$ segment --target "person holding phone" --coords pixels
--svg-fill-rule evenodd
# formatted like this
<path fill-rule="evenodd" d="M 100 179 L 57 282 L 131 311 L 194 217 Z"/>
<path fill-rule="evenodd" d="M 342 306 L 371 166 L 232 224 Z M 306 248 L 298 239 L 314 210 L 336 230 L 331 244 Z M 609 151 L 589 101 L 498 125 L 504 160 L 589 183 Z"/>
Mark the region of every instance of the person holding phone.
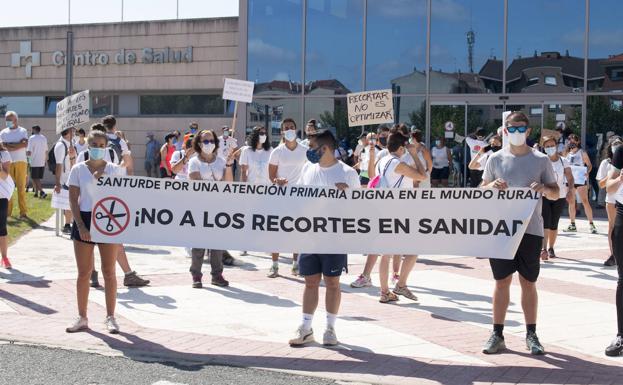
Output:
<path fill-rule="evenodd" d="M 469 170 L 483 170 L 486 165 L 487 159 L 494 153 L 498 151 L 502 148 L 502 140 L 500 136 L 496 135 L 489 139 L 489 144 L 481 148 L 477 153 L 471 160 L 468 166 Z"/>

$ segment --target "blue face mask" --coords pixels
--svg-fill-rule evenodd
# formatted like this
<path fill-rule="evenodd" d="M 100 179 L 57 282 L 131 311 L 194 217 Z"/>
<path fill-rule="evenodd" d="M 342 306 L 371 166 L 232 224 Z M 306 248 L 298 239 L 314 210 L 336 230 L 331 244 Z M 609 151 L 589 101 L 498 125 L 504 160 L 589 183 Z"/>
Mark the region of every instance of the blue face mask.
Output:
<path fill-rule="evenodd" d="M 6 125 L 9 129 L 13 129 L 14 127 L 13 121 L 9 121 L 11 120 L 7 121 L 6 120 Z"/>
<path fill-rule="evenodd" d="M 306 153 L 307 158 L 311 163 L 316 164 L 319 162 L 322 156 L 323 155 L 321 150 L 319 149 L 308 149 Z"/>
<path fill-rule="evenodd" d="M 103 148 L 94 148 L 90 147 L 89 150 L 89 155 L 90 159 L 96 160 L 100 160 L 104 159 L 105 153 L 105 149 Z"/>

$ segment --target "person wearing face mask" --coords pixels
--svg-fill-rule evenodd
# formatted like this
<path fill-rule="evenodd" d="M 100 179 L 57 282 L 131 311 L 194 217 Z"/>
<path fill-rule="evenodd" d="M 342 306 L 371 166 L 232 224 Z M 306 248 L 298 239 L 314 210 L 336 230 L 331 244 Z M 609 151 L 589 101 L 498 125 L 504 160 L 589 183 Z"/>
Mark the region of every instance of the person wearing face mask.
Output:
<path fill-rule="evenodd" d="M 105 128 L 108 139 L 108 146 L 116 152 L 118 158 L 122 160 L 126 167 L 126 171 L 128 175 L 133 175 L 133 160 L 131 152 L 127 142 L 117 134 L 118 129 L 116 118 L 112 115 L 108 115 L 102 119 L 102 124 Z"/>
<path fill-rule="evenodd" d="M 181 133 L 179 130 L 175 130 L 173 131 L 174 137 L 172 142 L 175 147 L 175 150 L 178 151 L 182 149 L 183 141 Z"/>
<path fill-rule="evenodd" d="M 176 147 L 174 143 L 175 135 L 174 133 L 170 133 L 165 136 L 165 144 L 161 147 L 160 152 L 161 161 L 160 166 L 160 178 L 172 178 L 173 176 L 170 162 L 173 154 L 176 150 Z"/>
<path fill-rule="evenodd" d="M 85 130 L 81 128 L 81 129 L 77 130 L 77 134 L 78 136 L 75 140 L 74 145 L 76 149 L 77 154 L 79 154 L 84 151 L 88 150 L 88 144 L 86 140 L 86 134 Z"/>
<path fill-rule="evenodd" d="M 222 126 L 222 134 L 219 138 L 219 143 L 220 143 L 218 151 L 218 156 L 222 158 L 226 160 L 229 155 L 237 150 L 238 144 L 237 140 L 233 137 L 231 129 L 227 126 Z M 235 169 L 236 164 L 234 164 L 233 170 L 235 175 Z"/>
<path fill-rule="evenodd" d="M 69 200 L 74 219 L 71 235 L 74 245 L 74 250 L 78 273 L 76 288 L 78 315 L 77 319 L 65 329 L 68 334 L 88 329 L 87 309 L 89 293 L 89 279 L 94 267 L 93 255 L 96 244 L 91 241 L 90 229 L 91 225 L 91 218 L 94 202 L 90 195 L 94 188 L 98 178 L 103 175 L 126 175 L 125 163 L 119 166 L 104 160 L 108 141 L 107 135 L 97 130 L 92 130 L 88 138 L 89 150 L 89 159 L 85 162 L 78 163 L 72 167 L 68 180 L 69 188 Z M 105 295 L 106 313 L 105 326 L 108 332 L 114 334 L 119 333 L 119 326 L 115 317 L 117 286 L 115 271 L 116 256 L 120 245 L 101 243 L 97 244 L 101 258 L 101 267 L 105 282 Z"/>
<path fill-rule="evenodd" d="M 269 178 L 272 183 L 282 186 L 294 184 L 299 180 L 303 167 L 308 159 L 306 155 L 308 148 L 297 142 L 296 127 L 295 121 L 290 118 L 285 118 L 281 124 L 281 131 L 283 138 L 283 142 L 273 150 L 269 157 L 268 168 Z M 268 278 L 275 278 L 279 276 L 279 268 L 278 263 L 279 257 L 279 253 L 272 253 L 272 265 L 268 274 Z M 292 275 L 298 275 L 298 255 L 293 253 L 293 261 L 291 271 Z"/>
<path fill-rule="evenodd" d="M 568 201 L 569 209 L 570 224 L 568 228 L 563 231 L 568 232 L 576 232 L 577 228 L 575 223 L 576 213 L 576 202 L 575 191 L 577 191 L 585 211 L 587 217 L 589 221 L 590 232 L 597 235 L 597 229 L 593 222 L 593 214 L 588 195 L 588 174 L 591 172 L 592 164 L 588 155 L 582 148 L 580 142 L 580 138 L 575 134 L 568 135 L 568 144 L 563 155 L 571 166 L 587 167 L 585 182 L 581 184 L 576 183 L 573 187 L 575 189 L 573 194 Z"/>
<path fill-rule="evenodd" d="M 377 143 L 377 137 L 376 133 L 368 133 L 366 139 L 367 146 L 361 151 L 359 158 L 359 168 L 360 182 L 361 186 L 365 188 L 369 182 L 369 175 L 368 170 L 369 166 L 370 154 L 373 153 L 375 154 L 375 158 L 373 161 L 374 165 L 378 159 L 376 158 L 376 154 L 380 153 L 382 149 Z M 375 147 L 371 150 L 370 147 Z"/>
<path fill-rule="evenodd" d="M 6 111 L 5 118 L 6 128 L 0 131 L 0 141 L 2 141 L 9 152 L 12 161 L 10 165 L 10 175 L 16 185 L 20 215 L 21 219 L 27 219 L 26 189 L 28 166 L 27 159 L 28 131 L 23 127 L 19 126 L 18 121 L 18 114 L 14 111 Z M 12 216 L 13 201 L 12 197 L 8 204 L 8 215 Z"/>
<path fill-rule="evenodd" d="M 542 197 L 542 214 L 544 225 L 544 233 L 543 246 L 541 252 L 541 260 L 547 260 L 551 258 L 556 258 L 554 247 L 558 233 L 558 223 L 567 199 L 572 192 L 567 187 L 567 185 L 573 185 L 573 176 L 568 163 L 559 155 L 556 137 L 551 136 L 544 136 L 541 140 L 541 146 L 551 162 L 559 189 L 558 199 L 553 200 L 545 196 Z"/>
<path fill-rule="evenodd" d="M 452 156 L 449 148 L 446 147 L 445 142 L 445 138 L 441 137 L 435 140 L 435 145 L 432 150 L 433 167 L 431 173 L 431 183 L 432 187 L 448 187 L 448 181 L 450 170 L 450 164 L 452 160 Z"/>
<path fill-rule="evenodd" d="M 188 139 L 184 144 L 182 150 L 178 151 L 175 151 L 171 158 L 171 168 L 176 180 L 183 180 L 188 179 L 188 164 L 191 158 L 195 155 L 195 151 L 192 145 L 192 139 Z"/>
<path fill-rule="evenodd" d="M 269 178 L 268 167 L 268 163 L 272 150 L 268 138 L 266 129 L 262 126 L 255 126 L 252 131 L 249 138 L 249 147 L 244 149 L 241 153 L 240 157 L 241 173 L 241 181 L 258 184 L 268 184 L 272 183 Z"/>
<path fill-rule="evenodd" d="M 55 145 L 53 150 L 56 162 L 55 174 L 55 184 L 54 191 L 56 194 L 60 194 L 62 190 L 69 190 L 67 183 L 70 171 L 74 164 L 76 164 L 76 151 L 73 145 L 72 134 L 73 136 L 73 128 L 69 128 L 61 131 L 61 136 Z M 65 222 L 63 233 L 70 234 L 71 230 L 72 214 L 71 210 L 64 210 Z"/>
<path fill-rule="evenodd" d="M 481 148 L 475 156 L 471 160 L 468 166 L 468 169 L 473 170 L 480 170 L 485 168 L 487 159 L 494 153 L 502 149 L 502 140 L 500 136 L 496 135 L 489 139 L 489 144 L 486 146 Z"/>
<path fill-rule="evenodd" d="M 619 146 L 623 145 L 623 140 L 618 136 L 612 136 L 609 140 L 608 144 L 605 150 L 606 156 L 600 164 L 596 177 L 600 187 L 605 189 L 609 174 L 614 171 L 612 160 L 614 154 Z M 606 208 L 608 220 L 608 228 L 610 255 L 604 263 L 605 266 L 613 266 L 617 264 L 613 254 L 612 233 L 616 216 L 616 195 L 606 191 Z"/>
<path fill-rule="evenodd" d="M 307 138 L 301 141 L 302 145 L 309 148 L 310 144 L 309 145 L 310 140 L 309 138 L 310 136 L 315 134 L 318 128 L 318 125 L 316 120 L 314 119 L 310 119 L 307 123 L 305 129 L 305 133 L 307 137 Z"/>
<path fill-rule="evenodd" d="M 197 155 L 190 159 L 188 166 L 189 179 L 193 180 L 216 181 L 224 181 L 233 182 L 232 161 L 233 163 L 232 155 L 226 160 L 217 156 L 219 140 L 212 130 L 201 130 L 193 139 L 192 145 Z M 211 275 L 211 284 L 217 286 L 228 286 L 229 282 L 223 278 L 223 250 L 193 248 L 191 251 L 192 257 L 192 261 L 190 271 L 193 281 L 192 288 L 202 288 L 202 267 L 204 257 L 207 251 L 210 255 Z"/>
<path fill-rule="evenodd" d="M 419 129 L 415 129 L 415 130 L 411 132 L 411 138 L 410 142 L 418 147 L 418 157 L 420 161 L 424 164 L 426 171 L 427 177 L 426 179 L 416 183 L 416 187 L 425 188 L 431 188 L 431 179 L 430 175 L 433 167 L 433 162 L 431 152 L 427 147 L 424 142 L 423 131 Z"/>
<path fill-rule="evenodd" d="M 327 313 L 326 328 L 323 338 L 323 345 L 334 346 L 338 344 L 335 329 L 335 324 L 341 300 L 340 277 L 343 270 L 347 268 L 347 254 L 307 254 L 303 253 L 299 257 L 299 273 L 305 280 L 302 305 L 302 321 L 294 336 L 288 343 L 292 346 L 300 346 L 313 342 L 314 338 L 312 326 L 313 316 L 318 304 L 319 288 L 321 279 L 324 279 L 326 291 L 325 296 L 325 308 Z M 337 147 L 337 143 L 332 133 L 327 130 L 320 130 L 310 137 L 310 147 L 306 153 L 308 161 L 305 165 L 297 184 L 307 186 L 313 186 L 337 188 L 341 190 L 359 188 L 359 179 L 355 170 L 334 157 L 334 152 Z"/>
<path fill-rule="evenodd" d="M 197 122 L 194 121 L 189 124 L 189 131 L 186 132 L 184 136 L 182 145 L 188 141 L 189 139 L 192 140 L 197 133 L 199 128 Z"/>
<path fill-rule="evenodd" d="M 542 202 L 539 200 L 527 226 L 525 233 L 512 260 L 490 258 L 489 260 L 495 282 L 493 297 L 493 332 L 483 348 L 484 354 L 493 354 L 506 348 L 503 333 L 505 319 L 510 299 L 510 289 L 514 273 L 518 272 L 522 295 L 522 307 L 526 324 L 526 348 L 534 355 L 542 355 L 545 351 L 536 334 L 536 327 L 538 300 L 536 284 L 540 270 L 540 251 L 543 243 L 544 231 L 542 212 Z M 507 117 L 506 134 L 508 135 L 509 145 L 493 154 L 488 158 L 483 177 L 481 188 L 504 190 L 515 187 L 528 187 L 552 200 L 559 200 L 559 189 L 551 162 L 545 154 L 535 151 L 525 142 L 531 131 L 527 116 L 521 112 L 513 112 Z"/>
<path fill-rule="evenodd" d="M 487 142 L 485 141 L 486 131 L 481 127 L 479 127 L 474 134 L 466 137 L 465 140 L 470 150 L 470 159 L 473 159 L 479 153 L 482 148 L 487 146 Z M 478 187 L 482 181 L 482 177 L 484 170 L 484 163 L 479 168 L 475 169 L 470 169 L 469 173 L 470 187 Z"/>

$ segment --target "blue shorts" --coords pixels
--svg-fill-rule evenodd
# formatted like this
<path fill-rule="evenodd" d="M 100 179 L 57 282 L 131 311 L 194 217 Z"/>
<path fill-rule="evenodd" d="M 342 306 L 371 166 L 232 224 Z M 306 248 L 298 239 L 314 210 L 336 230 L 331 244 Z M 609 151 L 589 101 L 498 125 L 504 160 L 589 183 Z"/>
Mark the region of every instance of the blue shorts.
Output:
<path fill-rule="evenodd" d="M 308 276 L 322 273 L 325 276 L 333 277 L 334 276 L 340 276 L 343 270 L 347 269 L 347 254 L 301 254 L 298 259 L 299 273 L 302 276 Z"/>

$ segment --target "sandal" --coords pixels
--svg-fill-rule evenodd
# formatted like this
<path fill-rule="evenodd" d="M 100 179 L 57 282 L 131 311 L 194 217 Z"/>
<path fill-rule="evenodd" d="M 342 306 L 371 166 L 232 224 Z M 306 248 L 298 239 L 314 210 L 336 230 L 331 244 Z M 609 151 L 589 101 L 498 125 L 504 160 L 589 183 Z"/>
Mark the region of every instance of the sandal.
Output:
<path fill-rule="evenodd" d="M 546 261 L 550 260 L 549 259 L 549 255 L 547 249 L 543 248 L 541 251 L 540 256 L 541 260 Z"/>
<path fill-rule="evenodd" d="M 379 301 L 381 303 L 387 303 L 395 301 L 398 301 L 399 299 L 397 295 L 390 291 L 389 291 L 385 293 L 382 292 Z"/>

